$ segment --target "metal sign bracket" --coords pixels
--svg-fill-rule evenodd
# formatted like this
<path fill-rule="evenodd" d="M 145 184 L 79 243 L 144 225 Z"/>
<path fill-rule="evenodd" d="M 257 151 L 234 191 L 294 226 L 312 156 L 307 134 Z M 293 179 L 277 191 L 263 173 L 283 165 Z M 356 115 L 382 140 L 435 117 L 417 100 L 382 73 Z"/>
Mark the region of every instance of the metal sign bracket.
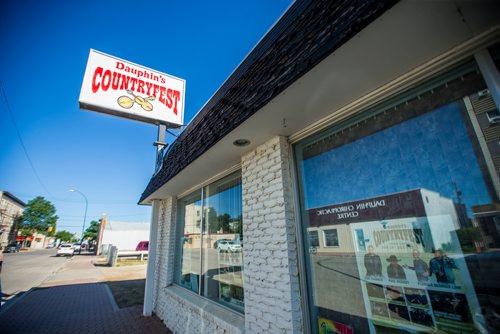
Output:
<path fill-rule="evenodd" d="M 158 137 L 157 141 L 156 141 L 152 144 L 157 147 L 156 158 L 154 175 L 156 175 L 161 169 L 163 165 L 164 150 L 168 145 L 165 141 L 165 133 L 167 130 L 166 125 L 162 124 L 161 123 L 158 127 Z"/>

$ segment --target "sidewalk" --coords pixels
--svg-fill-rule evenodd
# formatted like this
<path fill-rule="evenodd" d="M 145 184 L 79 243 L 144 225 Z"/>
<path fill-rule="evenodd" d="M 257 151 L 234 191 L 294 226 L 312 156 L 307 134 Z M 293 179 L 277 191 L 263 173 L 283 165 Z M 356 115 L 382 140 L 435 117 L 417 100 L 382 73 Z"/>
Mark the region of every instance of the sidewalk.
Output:
<path fill-rule="evenodd" d="M 146 264 L 142 265 L 119 267 L 111 267 L 94 264 L 99 262 L 99 258 L 89 253 L 83 253 L 80 255 L 76 255 L 61 268 L 58 271 L 55 275 L 53 275 L 44 281 L 40 286 L 43 287 L 58 286 L 63 285 L 85 283 L 92 283 L 110 281 L 123 280 L 144 279 L 146 276 Z"/>
<path fill-rule="evenodd" d="M 117 268 L 95 267 L 92 263 L 94 256 L 75 256 L 73 261 L 69 262 L 55 274 L 43 283 L 40 287 L 33 289 L 5 307 L 0 313 L 0 333 L 51 333 L 79 333 L 171 333 L 166 327 L 156 316 L 148 317 L 142 317 L 142 306 L 134 306 L 126 308 L 118 309 L 107 284 L 102 283 L 107 280 L 126 280 L 141 276 L 145 278 L 141 266 Z"/>

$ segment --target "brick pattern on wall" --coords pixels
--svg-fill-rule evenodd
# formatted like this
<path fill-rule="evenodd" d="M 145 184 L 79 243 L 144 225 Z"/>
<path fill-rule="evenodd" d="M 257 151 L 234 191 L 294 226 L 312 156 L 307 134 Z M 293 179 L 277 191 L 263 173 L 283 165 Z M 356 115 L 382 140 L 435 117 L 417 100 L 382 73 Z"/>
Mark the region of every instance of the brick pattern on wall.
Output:
<path fill-rule="evenodd" d="M 276 137 L 242 157 L 244 261 L 245 325 L 246 331 L 250 333 L 301 333 L 303 324 L 302 319 L 299 285 L 296 234 L 291 178 L 289 166 L 289 145 L 285 137 Z"/>
<path fill-rule="evenodd" d="M 169 329 L 176 333 L 202 333 L 241 334 L 246 331 L 239 327 L 237 318 L 242 316 L 226 310 L 217 310 L 217 306 L 210 302 L 192 294 L 183 288 L 178 286 L 174 286 L 165 291 L 165 298 L 168 301 L 164 321 Z"/>
<path fill-rule="evenodd" d="M 154 276 L 154 280 L 153 305 L 156 305 L 158 298 L 158 294 L 163 283 L 165 279 L 164 271 L 162 269 L 165 265 L 164 242 L 162 239 L 162 237 L 165 233 L 166 224 L 162 224 L 166 218 L 166 209 L 167 211 L 166 200 L 160 202 L 158 229 L 157 240 L 157 251 L 155 267 Z"/>
<path fill-rule="evenodd" d="M 159 217 L 158 228 L 157 261 L 155 267 L 155 276 L 154 309 L 155 313 L 162 319 L 165 312 L 166 306 L 165 308 L 164 288 L 173 282 L 174 261 L 175 243 L 175 222 L 176 200 L 172 196 L 162 201 Z"/>
<path fill-rule="evenodd" d="M 164 261 L 163 257 L 161 237 L 164 234 L 163 231 L 165 227 L 165 224 L 161 224 L 165 218 L 165 201 L 162 201 L 160 205 L 157 237 L 158 237 L 157 244 L 157 252 L 155 265 L 154 269 L 153 300 L 153 310 L 158 300 L 158 293 L 160 288 L 162 277 L 162 273 L 161 269 Z M 151 247 L 151 239 L 150 242 Z"/>

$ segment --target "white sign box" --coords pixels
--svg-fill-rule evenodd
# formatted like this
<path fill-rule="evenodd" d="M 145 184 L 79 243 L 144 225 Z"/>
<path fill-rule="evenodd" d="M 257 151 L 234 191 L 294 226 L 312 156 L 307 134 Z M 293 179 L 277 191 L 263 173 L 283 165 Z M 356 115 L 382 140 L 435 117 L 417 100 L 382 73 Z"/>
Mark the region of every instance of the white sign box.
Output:
<path fill-rule="evenodd" d="M 80 108 L 127 118 L 158 125 L 164 124 L 170 127 L 180 127 L 183 123 L 185 92 L 185 80 L 138 65 L 91 49 L 79 98 Z"/>

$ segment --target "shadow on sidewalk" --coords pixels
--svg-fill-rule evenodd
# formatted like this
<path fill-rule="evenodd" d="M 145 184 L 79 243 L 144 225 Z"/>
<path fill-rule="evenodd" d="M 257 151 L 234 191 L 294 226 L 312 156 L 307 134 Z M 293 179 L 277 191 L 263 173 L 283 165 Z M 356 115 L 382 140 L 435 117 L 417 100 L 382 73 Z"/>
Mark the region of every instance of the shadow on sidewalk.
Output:
<path fill-rule="evenodd" d="M 79 252 L 77 251 L 75 251 L 74 255 L 77 256 L 95 256 L 97 255 L 93 252 L 95 251 L 89 251 L 83 250 Z"/>
<path fill-rule="evenodd" d="M 92 252 L 83 251 L 81 252 L 75 252 L 73 256 L 95 256 L 96 255 Z M 51 257 L 66 257 L 71 258 L 72 256 L 70 255 L 59 255 L 55 254 L 50 256 Z"/>
<path fill-rule="evenodd" d="M 144 280 L 134 280 L 103 283 L 80 284 L 59 286 L 44 288 L 34 288 L 0 312 L 0 333 L 69 333 L 74 332 L 85 333 L 171 333 L 161 321 L 155 316 L 145 318 L 142 314 L 142 301 L 139 296 L 141 288 L 143 293 Z M 117 308 L 112 294 L 118 295 L 123 308 Z M 131 297 L 127 296 L 127 289 L 133 292 Z M 112 289 L 118 291 L 111 294 Z M 108 288 L 108 283 L 113 285 Z"/>
<path fill-rule="evenodd" d="M 96 267 L 110 267 L 112 266 L 108 263 L 106 262 L 98 263 L 100 262 L 95 262 L 92 264 Z"/>
<path fill-rule="evenodd" d="M 137 280 L 111 281 L 105 282 L 110 288 L 117 305 L 121 308 L 124 308 L 138 305 L 142 307 L 143 306 L 145 286 L 145 279 L 141 279 Z"/>

